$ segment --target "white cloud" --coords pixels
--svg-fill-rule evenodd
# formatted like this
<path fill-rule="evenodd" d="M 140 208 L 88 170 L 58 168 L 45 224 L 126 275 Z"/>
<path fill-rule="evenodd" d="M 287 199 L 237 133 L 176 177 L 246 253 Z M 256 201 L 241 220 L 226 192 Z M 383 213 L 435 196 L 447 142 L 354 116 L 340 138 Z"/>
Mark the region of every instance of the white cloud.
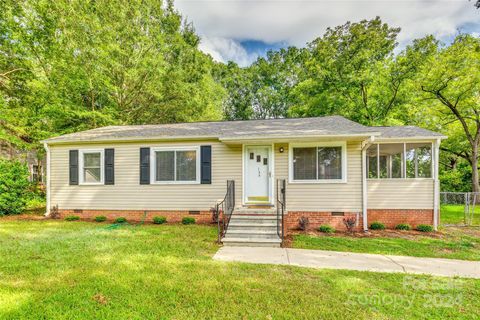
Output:
<path fill-rule="evenodd" d="M 214 37 L 202 36 L 201 42 L 199 48 L 204 52 L 211 55 L 214 60 L 221 62 L 234 61 L 241 66 L 247 66 L 257 59 L 258 55 L 253 53 L 248 53 L 242 46 L 239 42 L 232 39 L 223 38 L 219 37 Z"/>
<path fill-rule="evenodd" d="M 391 26 L 397 26 L 403 28 L 398 38 L 402 46 L 413 39 L 429 34 L 442 38 L 454 37 L 460 27 L 466 24 L 472 24 L 480 27 L 480 10 L 475 9 L 472 1 L 462 0 L 389 0 L 364 1 L 292 0 L 263 1 L 247 0 L 177 0 L 176 6 L 189 20 L 193 22 L 197 30 L 204 39 L 203 47 L 212 50 L 223 60 L 225 56 L 240 57 L 246 61 L 250 60 L 234 45 L 239 43 L 231 39 L 250 39 L 263 41 L 268 43 L 285 42 L 292 45 L 301 46 L 319 36 L 323 35 L 327 27 L 332 27 L 343 24 L 347 21 L 358 21 L 364 19 L 371 19 L 378 15 Z M 230 40 L 234 42 L 229 44 Z"/>

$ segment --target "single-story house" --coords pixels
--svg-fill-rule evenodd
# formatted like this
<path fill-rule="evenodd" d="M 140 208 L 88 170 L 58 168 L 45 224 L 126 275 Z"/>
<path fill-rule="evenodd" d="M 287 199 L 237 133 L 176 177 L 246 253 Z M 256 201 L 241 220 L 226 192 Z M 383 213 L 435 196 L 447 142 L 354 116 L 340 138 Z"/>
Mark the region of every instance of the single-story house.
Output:
<path fill-rule="evenodd" d="M 298 227 L 300 218 L 308 218 L 310 229 L 326 223 L 340 230 L 345 229 L 344 219 L 350 218 L 357 230 L 367 230 L 372 221 L 381 221 L 390 229 L 399 223 L 439 225 L 439 192 L 438 169 L 439 147 L 444 135 L 414 126 L 367 127 L 337 115 L 327 117 L 187 123 L 152 125 L 111 126 L 55 137 L 44 141 L 47 154 L 47 212 L 55 205 L 62 216 L 74 214 L 86 219 L 105 214 L 110 219 L 121 216 L 133 221 L 160 215 L 173 222 L 192 215 L 200 224 L 212 222 L 212 210 L 226 195 L 228 182 L 233 211 L 223 236 L 224 243 L 237 244 L 247 240 L 259 244 L 279 241 L 279 223 L 286 234 Z M 278 209 L 283 209 L 283 218 L 279 218 Z"/>

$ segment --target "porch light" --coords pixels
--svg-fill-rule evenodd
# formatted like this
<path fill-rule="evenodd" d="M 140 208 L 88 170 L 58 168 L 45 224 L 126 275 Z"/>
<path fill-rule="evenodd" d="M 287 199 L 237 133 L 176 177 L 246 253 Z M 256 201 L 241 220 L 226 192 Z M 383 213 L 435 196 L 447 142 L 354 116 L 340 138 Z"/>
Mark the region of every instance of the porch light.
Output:
<path fill-rule="evenodd" d="M 279 150 L 280 153 L 283 153 L 284 151 L 284 147 L 280 147 Z"/>

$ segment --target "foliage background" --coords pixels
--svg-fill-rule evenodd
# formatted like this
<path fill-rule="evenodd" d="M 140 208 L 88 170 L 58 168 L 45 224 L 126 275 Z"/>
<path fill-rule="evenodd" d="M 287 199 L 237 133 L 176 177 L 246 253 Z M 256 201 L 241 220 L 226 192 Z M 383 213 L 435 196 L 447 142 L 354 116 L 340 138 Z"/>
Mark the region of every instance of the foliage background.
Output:
<path fill-rule="evenodd" d="M 387 25 L 379 17 L 333 27 L 301 48 L 291 47 L 269 52 L 248 67 L 242 68 L 233 62 L 218 63 L 197 48 L 201 40 L 193 26 L 176 11 L 172 1 L 140 0 L 127 1 L 2 0 L 0 14 L 0 139 L 22 150 L 33 150 L 43 157 L 41 140 L 52 136 L 109 125 L 130 124 L 148 124 L 197 121 L 319 116 L 338 114 L 366 125 L 417 125 L 441 132 L 449 137 L 441 146 L 441 184 L 444 191 L 478 190 L 478 146 L 480 142 L 480 39 L 460 33 L 452 44 L 445 45 L 431 36 L 415 40 L 402 50 L 397 49 L 398 28 Z"/>

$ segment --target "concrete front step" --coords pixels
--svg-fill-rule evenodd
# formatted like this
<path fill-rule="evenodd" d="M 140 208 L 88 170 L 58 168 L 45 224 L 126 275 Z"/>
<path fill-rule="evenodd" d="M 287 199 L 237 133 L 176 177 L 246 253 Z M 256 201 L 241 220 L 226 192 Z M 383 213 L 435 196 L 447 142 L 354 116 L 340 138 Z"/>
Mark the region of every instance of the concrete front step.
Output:
<path fill-rule="evenodd" d="M 276 239 L 278 238 L 277 231 L 273 232 L 255 232 L 248 230 L 250 231 L 229 230 L 225 236 L 225 238 L 249 238 L 270 239 Z"/>
<path fill-rule="evenodd" d="M 277 233 L 277 217 L 275 209 L 268 209 L 236 208 L 231 216 L 226 234 L 222 241 L 227 246 L 257 246 L 278 247 L 281 245 L 281 241 Z"/>
<path fill-rule="evenodd" d="M 248 238 L 225 237 L 222 241 L 225 246 L 240 246 L 263 247 L 280 247 L 281 245 L 281 241 L 278 237 L 275 239 L 268 239 L 252 237 Z"/>
<path fill-rule="evenodd" d="M 233 214 L 230 219 L 230 221 L 238 219 L 246 219 L 265 220 L 272 220 L 276 221 L 277 220 L 277 216 L 275 215 L 245 215 Z"/>
<path fill-rule="evenodd" d="M 237 208 L 239 209 L 235 209 L 233 215 L 276 215 L 277 213 L 275 209 L 253 209 Z"/>
<path fill-rule="evenodd" d="M 241 231 L 244 230 L 248 230 L 253 232 L 262 231 L 276 232 L 277 230 L 277 226 L 275 225 L 249 225 L 247 226 L 243 225 L 229 225 L 228 227 L 228 231 L 232 231 L 237 230 Z"/>
<path fill-rule="evenodd" d="M 229 223 L 229 227 L 232 226 L 242 226 L 246 227 L 251 226 L 277 226 L 277 222 L 276 219 L 231 219 Z"/>

